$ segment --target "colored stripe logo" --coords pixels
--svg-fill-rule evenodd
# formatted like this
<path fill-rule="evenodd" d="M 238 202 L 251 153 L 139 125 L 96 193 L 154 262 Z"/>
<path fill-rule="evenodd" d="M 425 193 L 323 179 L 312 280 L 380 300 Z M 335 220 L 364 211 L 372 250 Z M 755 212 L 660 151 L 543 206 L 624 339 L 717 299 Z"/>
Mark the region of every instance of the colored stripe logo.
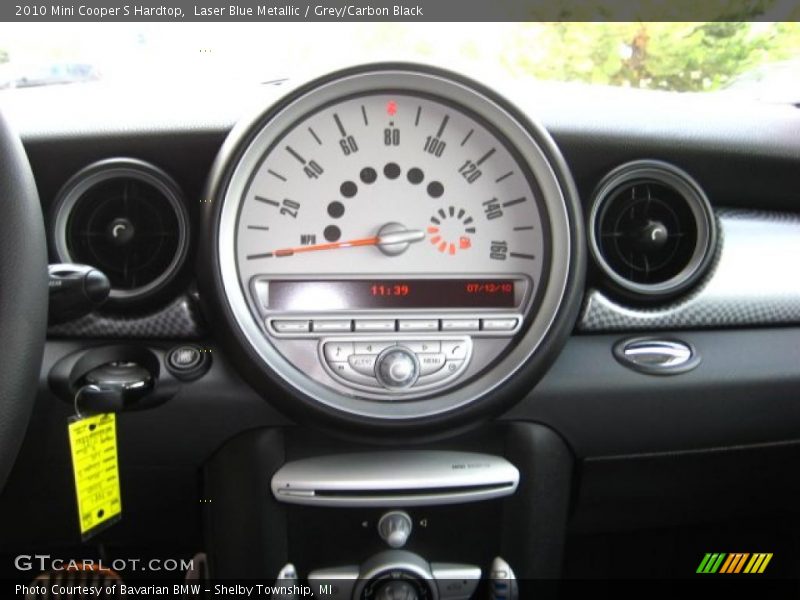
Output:
<path fill-rule="evenodd" d="M 701 574 L 760 574 L 764 572 L 767 566 L 773 557 L 773 553 L 706 553 L 697 568 L 696 573 Z"/>

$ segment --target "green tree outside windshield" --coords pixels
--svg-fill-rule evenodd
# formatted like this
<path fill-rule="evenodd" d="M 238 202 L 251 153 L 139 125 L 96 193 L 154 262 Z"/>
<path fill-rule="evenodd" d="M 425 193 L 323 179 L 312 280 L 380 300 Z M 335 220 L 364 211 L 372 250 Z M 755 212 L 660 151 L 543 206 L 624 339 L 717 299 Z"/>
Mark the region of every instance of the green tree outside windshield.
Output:
<path fill-rule="evenodd" d="M 736 76 L 758 65 L 800 56 L 800 23 L 781 23 L 719 22 L 695 23 L 564 23 L 534 23 L 521 25 L 514 39 L 508 44 L 505 55 L 505 67 L 516 75 L 526 74 L 542 80 L 570 81 L 673 91 L 708 91 L 719 89 Z"/>

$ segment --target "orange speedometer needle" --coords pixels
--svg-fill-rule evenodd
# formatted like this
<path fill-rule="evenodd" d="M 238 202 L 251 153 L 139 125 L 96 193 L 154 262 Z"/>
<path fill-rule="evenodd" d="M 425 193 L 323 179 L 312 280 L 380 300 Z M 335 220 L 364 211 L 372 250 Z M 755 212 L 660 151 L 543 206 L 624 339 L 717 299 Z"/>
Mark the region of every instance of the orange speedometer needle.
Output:
<path fill-rule="evenodd" d="M 377 235 L 373 237 L 356 239 L 352 240 L 337 242 L 326 243 L 280 249 L 274 251 L 274 256 L 280 257 L 290 256 L 299 253 L 338 249 L 351 247 L 366 246 L 371 246 L 378 245 L 380 239 Z"/>
<path fill-rule="evenodd" d="M 300 253 L 339 249 L 366 246 L 375 246 L 382 247 L 397 246 L 423 240 L 425 235 L 423 231 L 419 230 L 403 230 L 401 231 L 394 231 L 371 237 L 355 239 L 344 241 L 309 245 L 275 250 L 272 254 L 276 257 L 285 257 Z"/>

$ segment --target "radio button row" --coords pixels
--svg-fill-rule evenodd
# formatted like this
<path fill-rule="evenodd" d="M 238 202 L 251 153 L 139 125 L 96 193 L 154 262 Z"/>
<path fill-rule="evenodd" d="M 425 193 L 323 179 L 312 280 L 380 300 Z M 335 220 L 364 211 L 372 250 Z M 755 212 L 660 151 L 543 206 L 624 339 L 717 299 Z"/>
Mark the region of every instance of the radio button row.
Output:
<path fill-rule="evenodd" d="M 409 331 L 417 332 L 438 331 L 439 327 L 439 323 L 438 319 L 400 319 L 398 322 L 398 331 L 403 332 L 411 332 Z"/>
<path fill-rule="evenodd" d="M 281 333 L 306 333 L 310 331 L 310 320 L 273 320 L 272 325 L 276 332 Z"/>
<path fill-rule="evenodd" d="M 329 342 L 324 345 L 324 353 L 325 357 L 328 362 L 346 362 L 353 353 L 354 355 L 354 344 L 351 342 Z"/>
<path fill-rule="evenodd" d="M 485 331 L 510 331 L 516 328 L 518 322 L 516 318 L 495 318 L 491 319 L 481 319 L 481 329 Z"/>
<path fill-rule="evenodd" d="M 444 354 L 440 353 L 419 353 L 417 356 L 420 367 L 420 376 L 425 376 L 433 373 L 441 369 L 445 365 L 446 359 Z"/>
<path fill-rule="evenodd" d="M 375 370 L 375 366 L 377 355 L 361 354 L 353 354 L 348 357 L 348 361 L 350 365 L 356 372 L 370 376 L 374 376 Z"/>
<path fill-rule="evenodd" d="M 391 332 L 395 331 L 395 319 L 389 320 L 356 320 L 354 329 L 358 332 Z"/>
<path fill-rule="evenodd" d="M 519 317 L 496 317 L 492 318 L 409 319 L 276 319 L 268 320 L 267 324 L 275 333 L 288 336 L 297 335 L 305 336 L 312 333 L 331 334 L 355 332 L 373 334 L 390 334 L 396 331 L 404 333 L 431 333 L 440 331 L 449 333 L 466 332 L 493 332 L 499 334 L 515 331 L 519 323 Z"/>
<path fill-rule="evenodd" d="M 351 332 L 352 324 L 350 320 L 314 320 L 312 323 L 312 331 L 317 332 Z"/>
<path fill-rule="evenodd" d="M 480 323 L 479 319 L 441 319 L 441 331 L 475 331 L 480 329 Z"/>

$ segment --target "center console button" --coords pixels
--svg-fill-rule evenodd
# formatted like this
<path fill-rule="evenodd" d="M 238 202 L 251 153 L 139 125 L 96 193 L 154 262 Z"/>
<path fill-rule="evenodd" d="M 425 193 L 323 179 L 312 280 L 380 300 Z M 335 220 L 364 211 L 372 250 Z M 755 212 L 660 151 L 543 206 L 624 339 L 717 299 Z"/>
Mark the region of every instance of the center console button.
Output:
<path fill-rule="evenodd" d="M 465 360 L 448 360 L 443 367 L 427 375 L 420 377 L 417 383 L 417 387 L 440 382 L 456 375 L 461 371 L 465 363 Z"/>
<path fill-rule="evenodd" d="M 379 354 L 388 347 L 395 345 L 395 341 L 378 341 L 376 342 L 356 342 L 354 345 L 354 350 L 356 354 Z"/>
<path fill-rule="evenodd" d="M 317 332 L 347 332 L 351 331 L 351 320 L 314 320 L 312 323 L 312 331 Z"/>
<path fill-rule="evenodd" d="M 273 320 L 272 325 L 275 331 L 279 333 L 305 333 L 309 331 L 310 327 L 310 321 L 306 320 Z"/>
<path fill-rule="evenodd" d="M 360 332 L 393 332 L 395 329 L 395 319 L 389 320 L 356 320 L 354 326 L 355 331 Z"/>
<path fill-rule="evenodd" d="M 467 355 L 468 346 L 466 341 L 462 340 L 457 340 L 453 341 L 441 341 L 441 350 L 442 352 L 448 360 L 455 359 L 465 359 Z"/>
<path fill-rule="evenodd" d="M 398 331 L 405 332 L 415 332 L 438 331 L 439 327 L 439 321 L 436 319 L 402 319 L 398 321 Z"/>
<path fill-rule="evenodd" d="M 423 376 L 431 374 L 439 370 L 444 366 L 446 361 L 444 353 L 421 353 L 417 355 L 420 366 L 420 376 Z"/>
<path fill-rule="evenodd" d="M 449 374 L 453 374 L 459 371 L 464 363 L 464 360 L 448 360 L 443 370 Z"/>
<path fill-rule="evenodd" d="M 343 362 L 348 360 L 348 357 L 354 353 L 354 346 L 352 342 L 326 342 L 324 348 L 324 353 L 325 357 L 328 362 Z"/>
<path fill-rule="evenodd" d="M 412 340 L 414 341 L 399 340 L 398 344 L 416 353 L 437 353 L 441 351 L 441 343 L 437 340 Z"/>
<path fill-rule="evenodd" d="M 496 331 L 500 332 L 513 330 L 517 325 L 517 318 L 488 318 L 486 319 L 482 319 L 482 330 L 487 331 Z"/>
<path fill-rule="evenodd" d="M 347 362 L 334 362 L 329 364 L 330 368 L 340 377 L 350 382 L 370 387 L 379 387 L 379 384 L 375 377 L 362 374 L 357 371 Z"/>
<path fill-rule="evenodd" d="M 351 367 L 356 371 L 365 375 L 374 376 L 376 359 L 377 359 L 377 355 L 370 355 L 354 354 L 349 356 L 348 361 Z"/>
<path fill-rule="evenodd" d="M 202 362 L 202 355 L 200 350 L 196 347 L 192 345 L 185 345 L 172 349 L 167 356 L 167 364 L 175 370 L 181 372 L 189 372 Z"/>
<path fill-rule="evenodd" d="M 443 319 L 441 322 L 441 327 L 442 331 L 473 331 L 481 329 L 479 319 L 475 318 L 476 319 Z"/>

